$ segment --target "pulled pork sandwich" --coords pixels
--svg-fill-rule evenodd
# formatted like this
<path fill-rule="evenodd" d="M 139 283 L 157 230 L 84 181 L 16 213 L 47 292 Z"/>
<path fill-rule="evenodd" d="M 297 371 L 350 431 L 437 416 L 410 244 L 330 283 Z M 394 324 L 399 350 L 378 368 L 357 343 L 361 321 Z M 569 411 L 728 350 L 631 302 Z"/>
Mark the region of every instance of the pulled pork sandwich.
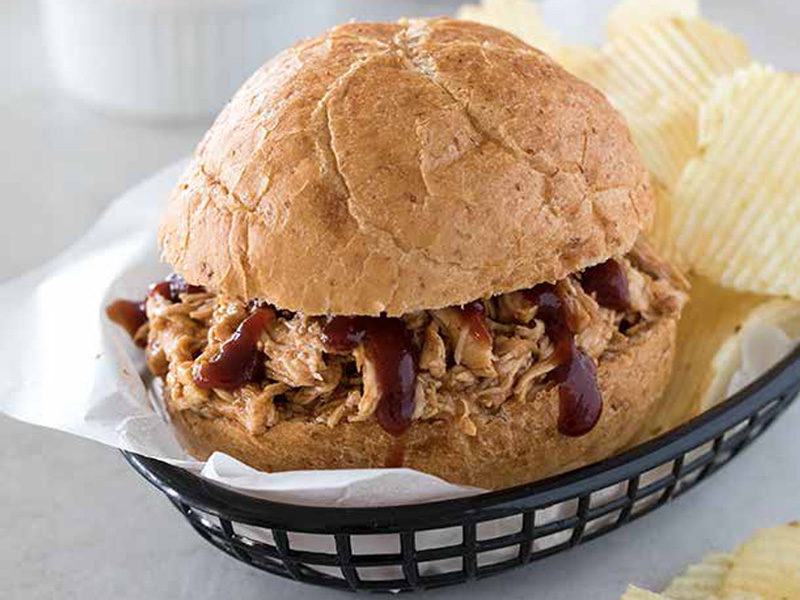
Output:
<path fill-rule="evenodd" d="M 655 208 L 648 177 L 621 117 L 598 91 L 567 73 L 543 53 L 494 28 L 448 18 L 387 24 L 349 23 L 282 52 L 253 75 L 216 120 L 172 194 L 159 234 L 162 252 L 177 274 L 152 286 L 144 304 L 117 302 L 108 311 L 145 347 L 150 370 L 165 381 L 164 401 L 188 451 L 201 459 L 217 449 L 266 471 L 406 466 L 458 483 L 493 489 L 523 483 L 595 461 L 622 449 L 643 424 L 669 379 L 677 319 L 686 299 L 686 282 L 639 239 Z"/>

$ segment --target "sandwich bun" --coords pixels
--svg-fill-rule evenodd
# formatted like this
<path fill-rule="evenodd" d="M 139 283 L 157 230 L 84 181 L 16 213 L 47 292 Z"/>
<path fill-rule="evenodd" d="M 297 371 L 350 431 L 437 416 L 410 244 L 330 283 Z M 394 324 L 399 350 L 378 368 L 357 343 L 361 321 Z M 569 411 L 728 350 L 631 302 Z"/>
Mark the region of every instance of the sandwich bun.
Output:
<path fill-rule="evenodd" d="M 163 256 L 186 280 L 227 296 L 263 299 L 281 308 L 313 315 L 396 315 L 454 305 L 563 278 L 571 273 L 626 252 L 651 220 L 654 206 L 648 177 L 623 119 L 600 92 L 564 70 L 544 54 L 501 30 L 475 23 L 438 17 L 391 24 L 349 23 L 291 47 L 268 62 L 244 84 L 203 139 L 192 162 L 174 190 L 158 234 Z"/>

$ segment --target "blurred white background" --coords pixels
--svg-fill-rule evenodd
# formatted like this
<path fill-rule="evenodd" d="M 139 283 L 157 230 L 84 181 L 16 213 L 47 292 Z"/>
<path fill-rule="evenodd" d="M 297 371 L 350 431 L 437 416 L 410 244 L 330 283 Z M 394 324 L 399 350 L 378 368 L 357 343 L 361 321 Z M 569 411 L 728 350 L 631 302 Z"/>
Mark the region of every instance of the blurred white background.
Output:
<path fill-rule="evenodd" d="M 126 467 L 118 453 L 83 440 L 21 424 L 0 416 L 0 533 L 0 598 L 193 598 L 321 598 L 334 593 L 308 589 L 257 572 L 228 559 L 197 538 L 171 507 Z M 212 117 L 181 123 L 144 121 L 105 113 L 61 92 L 48 64 L 38 5 L 34 0 L 0 0 L 0 180 L 2 187 L 0 230 L 0 282 L 46 261 L 79 237 L 112 199 L 149 174 L 190 153 Z M 493 593 L 509 599 L 615 598 L 630 580 L 657 588 L 688 561 L 711 549 L 731 546 L 756 527 L 800 517 L 765 501 L 779 484 L 764 476 L 763 463 L 791 466 L 789 450 L 779 445 L 798 425 L 797 407 L 764 439 L 706 488 L 602 541 L 507 576 L 468 587 L 432 593 L 428 597 L 482 597 Z M 788 69 L 800 70 L 797 36 L 800 6 L 798 0 L 706 0 L 703 4 L 705 14 L 748 39 L 755 57 Z M 459 1 L 273 0 L 276 7 L 283 7 L 265 35 L 274 48 L 351 17 L 379 19 L 453 13 Z M 600 28 L 599 14 L 610 0 L 546 0 L 545 15 L 564 30 L 567 38 L 579 40 Z M 689 514 L 700 513 L 703 524 L 686 533 L 680 526 Z M 737 516 L 722 524 L 716 520 L 722 510 Z M 714 492 L 733 487 L 740 491 L 733 495 Z M 70 340 L 52 340 L 68 351 Z"/>

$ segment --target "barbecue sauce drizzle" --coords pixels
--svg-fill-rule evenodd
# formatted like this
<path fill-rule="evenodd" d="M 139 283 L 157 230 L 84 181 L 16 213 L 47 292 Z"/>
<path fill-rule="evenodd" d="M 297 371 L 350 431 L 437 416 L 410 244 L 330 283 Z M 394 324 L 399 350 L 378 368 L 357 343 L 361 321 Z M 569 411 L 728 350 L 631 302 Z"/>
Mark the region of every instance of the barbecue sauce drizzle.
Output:
<path fill-rule="evenodd" d="M 109 319 L 125 329 L 133 339 L 139 328 L 148 321 L 146 310 L 146 300 L 136 301 L 117 299 L 106 307 L 106 314 Z M 173 273 L 162 281 L 149 286 L 148 297 L 157 294 L 172 302 L 178 302 L 180 294 L 187 293 L 202 293 L 206 291 L 204 287 L 187 284 L 180 275 Z M 141 347 L 146 347 L 146 340 L 142 339 L 135 343 Z"/>
<path fill-rule="evenodd" d="M 215 356 L 207 362 L 201 365 L 194 375 L 194 381 L 200 389 L 216 389 L 234 390 L 248 383 L 259 381 L 264 378 L 264 355 L 257 346 L 261 333 L 268 324 L 276 318 L 276 312 L 270 307 L 258 307 L 245 320 L 241 322 L 233 334 L 221 347 Z"/>
<path fill-rule="evenodd" d="M 117 299 L 107 306 L 105 310 L 107 317 L 115 323 L 123 327 L 133 339 L 140 327 L 146 323 L 148 319 L 146 314 L 144 301 L 134 301 L 121 299 Z M 137 346 L 144 347 L 147 340 L 141 339 L 136 341 Z"/>
<path fill-rule="evenodd" d="M 581 274 L 581 284 L 585 291 L 590 294 L 594 293 L 596 301 L 602 306 L 618 312 L 628 312 L 630 305 L 629 283 L 626 275 L 619 262 L 613 259 L 609 259 L 605 262 L 588 268 Z"/>
<path fill-rule="evenodd" d="M 179 274 L 173 273 L 160 282 L 150 285 L 148 295 L 151 296 L 157 294 L 174 303 L 180 299 L 180 294 L 190 294 L 203 293 L 206 291 L 204 287 L 188 284 Z"/>
<path fill-rule="evenodd" d="M 340 317 L 330 319 L 323 328 L 323 340 L 329 348 L 336 352 L 350 352 L 361 344 L 375 369 L 379 398 L 375 414 L 377 422 L 388 433 L 395 436 L 401 436 L 409 427 L 414 410 L 414 400 L 417 376 L 416 354 L 412 338 L 402 319 L 382 317 Z M 396 458 L 390 462 L 402 464 L 402 458 Z"/>
<path fill-rule="evenodd" d="M 476 300 L 465 305 L 459 308 L 463 322 L 467 325 L 471 336 L 476 340 L 483 343 L 491 343 L 491 335 L 486 325 L 485 316 L 485 308 L 483 302 Z"/>
<path fill-rule="evenodd" d="M 555 347 L 555 354 L 559 364 L 549 375 L 549 379 L 558 385 L 559 397 L 559 415 L 557 425 L 559 432 L 566 436 L 577 437 L 587 434 L 597 423 L 602 412 L 603 404 L 596 378 L 596 367 L 593 360 L 576 344 L 574 333 L 569 326 L 562 296 L 553 284 L 543 283 L 522 292 L 525 298 L 537 307 L 536 318 L 544 323 L 546 332 Z"/>

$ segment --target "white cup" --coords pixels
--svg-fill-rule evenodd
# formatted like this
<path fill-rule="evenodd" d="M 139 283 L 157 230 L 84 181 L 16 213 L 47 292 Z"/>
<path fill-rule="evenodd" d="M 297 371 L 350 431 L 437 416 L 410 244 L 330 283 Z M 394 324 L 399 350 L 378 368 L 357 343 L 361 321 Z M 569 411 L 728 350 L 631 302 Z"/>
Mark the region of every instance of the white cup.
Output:
<path fill-rule="evenodd" d="M 201 118 L 217 112 L 250 73 L 274 54 L 300 37 L 320 32 L 335 20 L 333 1 L 301 0 L 41 0 L 44 30 L 54 69 L 63 88 L 75 96 L 102 109 L 134 116 L 163 120 Z"/>

